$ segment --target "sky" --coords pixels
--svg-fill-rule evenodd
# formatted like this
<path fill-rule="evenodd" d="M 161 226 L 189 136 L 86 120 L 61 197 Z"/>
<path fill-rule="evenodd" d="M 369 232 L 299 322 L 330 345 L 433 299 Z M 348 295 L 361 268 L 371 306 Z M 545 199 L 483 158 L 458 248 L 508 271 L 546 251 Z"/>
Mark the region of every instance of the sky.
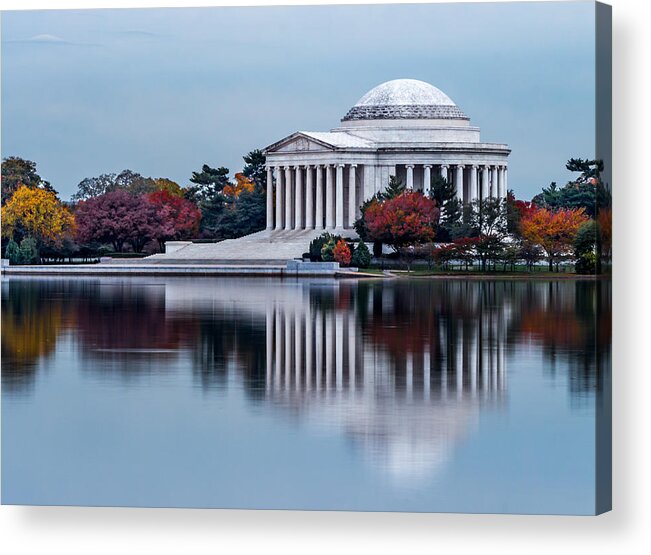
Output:
<path fill-rule="evenodd" d="M 564 164 L 571 157 L 594 158 L 594 42 L 594 4 L 589 2 L 382 5 L 19 11 L 2 13 L 1 156 L 18 156 L 36 161 L 38 173 L 58 190 L 62 199 L 69 199 L 82 179 L 128 168 L 146 176 L 170 178 L 184 186 L 203 164 L 228 167 L 232 173 L 242 170 L 242 156 L 256 148 L 262 148 L 298 130 L 323 132 L 336 127 L 349 108 L 371 88 L 390 79 L 411 78 L 427 81 L 447 93 L 481 130 L 481 141 L 507 143 L 512 150 L 509 160 L 509 185 L 519 198 L 529 199 L 552 181 L 564 184 L 571 176 Z"/>

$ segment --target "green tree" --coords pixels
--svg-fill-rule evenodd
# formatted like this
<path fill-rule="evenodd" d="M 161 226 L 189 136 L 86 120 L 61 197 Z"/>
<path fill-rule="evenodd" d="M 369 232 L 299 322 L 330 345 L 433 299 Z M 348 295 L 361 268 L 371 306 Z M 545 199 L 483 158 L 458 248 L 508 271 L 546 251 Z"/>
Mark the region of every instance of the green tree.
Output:
<path fill-rule="evenodd" d="M 377 194 L 377 197 L 380 201 L 393 199 L 405 192 L 406 187 L 398 177 L 394 176 L 390 176 L 388 184 L 384 191 Z"/>
<path fill-rule="evenodd" d="M 245 164 L 242 173 L 251 180 L 258 186 L 264 190 L 266 190 L 266 158 L 262 151 L 258 149 L 255 149 L 243 157 Z"/>
<path fill-rule="evenodd" d="M 352 266 L 360 268 L 368 268 L 371 262 L 371 254 L 369 250 L 364 241 L 360 241 L 357 246 L 354 250 L 352 254 L 351 263 Z"/>
<path fill-rule="evenodd" d="M 228 198 L 227 203 L 219 218 L 215 230 L 216 237 L 223 239 L 235 238 L 250 234 L 264 229 L 266 224 L 266 200 L 264 192 L 261 188 L 257 187 L 252 191 L 241 191 L 238 196 Z"/>
<path fill-rule="evenodd" d="M 20 264 L 38 264 L 40 260 L 36 240 L 32 237 L 27 236 L 23 239 L 20 244 Z"/>
<path fill-rule="evenodd" d="M 29 188 L 40 188 L 50 192 L 57 193 L 48 181 L 42 179 L 36 172 L 36 163 L 16 156 L 11 156 L 3 159 L 1 166 L 1 204 L 4 205 L 22 184 Z"/>
<path fill-rule="evenodd" d="M 596 269 L 597 255 L 596 251 L 598 238 L 598 229 L 595 220 L 589 220 L 581 225 L 578 229 L 573 241 L 573 247 L 575 259 L 575 269 L 578 274 L 590 274 L 595 273 Z"/>
<path fill-rule="evenodd" d="M 186 198 L 198 204 L 208 201 L 214 201 L 216 196 L 222 193 L 224 187 L 229 184 L 229 169 L 224 167 L 214 168 L 204 164 L 200 172 L 193 172 L 190 180 L 194 185 L 189 187 L 186 191 Z"/>
<path fill-rule="evenodd" d="M 148 177 L 144 177 L 140 174 L 128 169 L 126 169 L 117 174 L 113 173 L 102 174 L 96 177 L 84 178 L 78 185 L 78 189 L 76 193 L 72 195 L 72 201 L 79 201 L 97 197 L 104 194 L 118 190 L 123 190 L 131 194 L 136 195 L 151 193 L 159 189 L 156 180 Z"/>
<path fill-rule="evenodd" d="M 21 260 L 21 253 L 20 248 L 16 242 L 12 239 L 10 239 L 6 246 L 5 253 L 5 258 L 9 259 L 11 265 L 15 265 L 20 264 Z"/>

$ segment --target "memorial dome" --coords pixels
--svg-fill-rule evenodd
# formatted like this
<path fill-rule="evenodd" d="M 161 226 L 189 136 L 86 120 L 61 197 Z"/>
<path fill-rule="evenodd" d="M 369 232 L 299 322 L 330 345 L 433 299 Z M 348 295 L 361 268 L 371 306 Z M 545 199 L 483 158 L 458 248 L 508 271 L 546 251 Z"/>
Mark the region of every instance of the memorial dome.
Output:
<path fill-rule="evenodd" d="M 341 121 L 361 120 L 404 119 L 469 119 L 446 94 L 432 85 L 423 81 L 411 79 L 397 79 L 380 84 L 365 94 L 348 112 Z"/>

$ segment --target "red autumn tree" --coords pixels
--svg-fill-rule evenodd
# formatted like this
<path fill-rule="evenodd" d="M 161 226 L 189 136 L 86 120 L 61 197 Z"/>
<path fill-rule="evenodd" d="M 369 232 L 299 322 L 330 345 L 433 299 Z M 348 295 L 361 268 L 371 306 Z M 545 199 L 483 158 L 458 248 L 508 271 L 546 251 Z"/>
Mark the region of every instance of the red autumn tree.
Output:
<path fill-rule="evenodd" d="M 162 252 L 166 240 L 179 240 L 188 239 L 198 234 L 201 216 L 201 212 L 193 202 L 181 197 L 166 190 L 160 190 L 147 195 L 147 199 L 155 208 L 160 219 L 159 226 L 154 237 L 158 242 Z"/>
<path fill-rule="evenodd" d="M 373 201 L 366 210 L 364 216 L 370 239 L 376 241 L 381 241 L 391 246 L 398 252 L 403 252 L 416 245 L 433 241 L 435 236 L 439 218 L 439 210 L 435 201 L 418 192 L 407 191 L 391 199 L 383 201 Z"/>
<path fill-rule="evenodd" d="M 571 251 L 573 240 L 581 224 L 589 220 L 583 208 L 575 209 L 562 209 L 555 211 L 544 208 L 538 208 L 525 214 L 520 223 L 521 236 L 526 240 L 539 245 L 546 253 L 549 263 L 549 270 L 553 272 L 553 263 L 562 255 Z"/>
<path fill-rule="evenodd" d="M 110 243 L 116 252 L 122 252 L 125 244 L 129 243 L 135 252 L 141 252 L 146 244 L 152 239 L 156 237 L 161 224 L 161 219 L 155 206 L 147 199 L 146 195 L 138 196 L 133 195 L 123 190 L 118 190 L 79 202 L 74 212 L 77 228 L 77 239 L 83 243 Z"/>
<path fill-rule="evenodd" d="M 351 253 L 350 249 L 347 244 L 342 238 L 336 244 L 333 250 L 333 254 L 334 260 L 343 266 L 348 266 L 351 261 Z"/>

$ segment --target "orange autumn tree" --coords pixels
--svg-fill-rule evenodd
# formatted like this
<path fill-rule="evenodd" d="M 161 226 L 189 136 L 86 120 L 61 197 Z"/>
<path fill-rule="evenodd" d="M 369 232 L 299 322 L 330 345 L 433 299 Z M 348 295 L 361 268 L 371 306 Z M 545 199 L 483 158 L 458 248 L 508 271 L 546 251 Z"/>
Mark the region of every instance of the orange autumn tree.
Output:
<path fill-rule="evenodd" d="M 250 193 L 254 191 L 255 183 L 240 172 L 235 174 L 235 184 L 229 184 L 223 187 L 223 192 L 225 195 L 230 196 L 239 197 L 241 193 L 245 192 L 245 191 Z"/>
<path fill-rule="evenodd" d="M 69 209 L 59 200 L 54 192 L 39 188 L 32 188 L 21 185 L 6 204 L 2 208 L 2 235 L 18 241 L 27 236 L 33 237 L 39 245 L 59 245 L 66 234 L 74 230 L 74 219 Z"/>
<path fill-rule="evenodd" d="M 549 270 L 553 272 L 553 264 L 561 256 L 571 251 L 573 240 L 580 226 L 589 220 L 583 208 L 575 209 L 562 209 L 554 211 L 544 208 L 538 208 L 529 212 L 522 217 L 520 224 L 521 235 L 526 240 L 539 245 L 546 253 L 549 263 Z"/>
<path fill-rule="evenodd" d="M 343 266 L 348 266 L 351 261 L 351 252 L 345 240 L 339 239 L 335 246 L 333 250 L 333 256 L 335 261 L 339 263 Z"/>

